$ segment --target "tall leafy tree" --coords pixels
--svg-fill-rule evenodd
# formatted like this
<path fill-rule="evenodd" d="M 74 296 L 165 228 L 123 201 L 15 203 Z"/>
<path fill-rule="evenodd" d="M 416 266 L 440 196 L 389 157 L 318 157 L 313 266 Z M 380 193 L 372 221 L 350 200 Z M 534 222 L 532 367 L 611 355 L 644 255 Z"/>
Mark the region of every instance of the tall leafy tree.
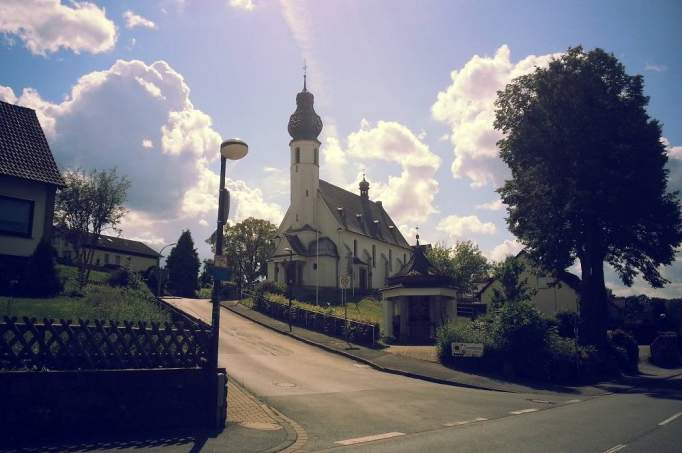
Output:
<path fill-rule="evenodd" d="M 601 344 L 605 341 L 607 313 L 604 279 L 604 261 L 612 266 L 626 285 L 631 285 L 635 276 L 640 275 L 654 287 L 660 287 L 668 282 L 660 273 L 660 266 L 672 263 L 675 257 L 675 249 L 682 241 L 682 224 L 679 198 L 667 190 L 666 150 L 661 140 L 661 125 L 647 114 L 648 97 L 643 94 L 643 77 L 627 75 L 623 65 L 611 54 L 599 49 L 588 52 L 577 46 L 550 62 L 549 66 L 514 80 L 497 94 L 495 127 L 505 135 L 498 143 L 501 157 L 511 170 L 512 177 L 498 191 L 508 208 L 507 221 L 510 229 L 543 267 L 555 270 L 564 269 L 578 259 L 582 270 L 580 339 L 584 343 Z"/>
<path fill-rule="evenodd" d="M 166 266 L 168 277 L 167 285 L 173 294 L 184 297 L 194 297 L 195 293 L 198 288 L 198 277 L 200 265 L 199 257 L 189 230 L 185 230 L 181 234 L 175 246 L 171 250 L 167 259 Z"/>
<path fill-rule="evenodd" d="M 267 260 L 275 250 L 274 238 L 278 228 L 267 220 L 250 217 L 233 225 L 226 225 L 224 231 L 224 253 L 232 264 L 235 272 L 235 279 L 240 283 L 249 284 L 266 275 L 267 267 Z M 206 241 L 215 247 L 215 233 Z"/>
<path fill-rule="evenodd" d="M 127 177 L 118 175 L 116 169 L 102 171 L 94 170 L 86 173 L 80 170 L 68 171 L 62 175 L 66 185 L 57 194 L 55 205 L 55 222 L 58 227 L 58 234 L 69 242 L 74 251 L 76 264 L 79 270 L 79 285 L 81 289 L 88 281 L 95 249 L 103 230 L 110 229 L 117 231 L 117 227 L 123 217 L 127 212 L 123 205 L 126 199 L 130 183 Z"/>
<path fill-rule="evenodd" d="M 435 267 L 451 277 L 462 292 L 467 293 L 474 290 L 476 283 L 484 281 L 489 277 L 490 265 L 487 259 L 482 253 L 477 245 L 473 241 L 457 241 L 452 249 L 443 243 L 436 244 L 427 252 L 427 256 L 431 262 Z"/>
<path fill-rule="evenodd" d="M 536 292 L 528 286 L 526 278 L 521 278 L 526 267 L 521 260 L 514 256 L 508 256 L 502 261 L 494 264 L 492 273 L 494 279 L 500 283 L 500 288 L 493 288 L 493 295 L 492 302 L 494 306 L 499 307 L 504 304 L 512 304 L 530 301 Z"/>

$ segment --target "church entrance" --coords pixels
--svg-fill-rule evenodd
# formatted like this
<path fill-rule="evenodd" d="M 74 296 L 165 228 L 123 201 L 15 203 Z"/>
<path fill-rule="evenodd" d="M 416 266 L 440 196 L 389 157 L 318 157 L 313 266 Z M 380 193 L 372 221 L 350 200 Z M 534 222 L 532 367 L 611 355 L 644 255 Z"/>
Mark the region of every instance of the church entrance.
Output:
<path fill-rule="evenodd" d="M 360 290 L 365 291 L 368 289 L 368 276 L 367 269 L 361 268 L 359 270 L 359 286 Z"/>
<path fill-rule="evenodd" d="M 412 343 L 423 343 L 430 342 L 431 338 L 431 325 L 429 299 L 428 297 L 410 297 L 408 304 L 409 308 L 408 325 L 408 341 Z"/>

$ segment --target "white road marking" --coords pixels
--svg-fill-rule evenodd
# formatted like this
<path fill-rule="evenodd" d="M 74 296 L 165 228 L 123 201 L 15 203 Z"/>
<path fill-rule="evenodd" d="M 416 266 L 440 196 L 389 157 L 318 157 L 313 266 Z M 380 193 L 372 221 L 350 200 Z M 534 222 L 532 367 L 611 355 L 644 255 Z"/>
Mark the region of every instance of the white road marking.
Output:
<path fill-rule="evenodd" d="M 569 404 L 570 404 L 582 402 L 581 401 L 580 399 L 571 399 L 573 400 L 569 400 L 564 403 Z"/>
<path fill-rule="evenodd" d="M 357 438 L 356 438 L 339 441 L 336 441 L 335 444 L 344 445 L 344 446 L 375 441 L 395 437 L 402 436 L 406 433 L 396 432 L 385 433 Z"/>
<path fill-rule="evenodd" d="M 619 451 L 625 448 L 627 446 L 624 444 L 619 444 L 603 452 L 604 453 L 614 453 Z"/>
<path fill-rule="evenodd" d="M 517 415 L 534 412 L 540 410 L 537 408 L 528 408 L 530 409 L 525 409 L 514 411 L 508 412 L 513 415 Z"/>
<path fill-rule="evenodd" d="M 476 422 L 486 421 L 489 419 L 481 417 L 477 417 L 476 419 L 460 421 L 454 422 L 446 423 L 442 426 L 449 427 L 458 426 Z"/>
<path fill-rule="evenodd" d="M 657 424 L 660 426 L 663 426 L 671 422 L 681 416 L 682 416 L 682 412 L 679 412 L 677 413 L 663 421 Z"/>

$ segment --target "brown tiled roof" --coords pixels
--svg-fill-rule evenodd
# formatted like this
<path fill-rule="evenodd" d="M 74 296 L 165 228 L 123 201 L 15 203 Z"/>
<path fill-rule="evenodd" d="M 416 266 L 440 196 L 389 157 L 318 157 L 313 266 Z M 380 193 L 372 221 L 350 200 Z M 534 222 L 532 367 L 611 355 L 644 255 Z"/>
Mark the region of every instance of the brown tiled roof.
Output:
<path fill-rule="evenodd" d="M 0 101 L 0 174 L 59 186 L 63 186 L 64 182 L 57 167 L 44 134 L 34 110 Z"/>
<path fill-rule="evenodd" d="M 365 235 L 380 241 L 407 248 L 410 246 L 400 232 L 395 224 L 380 204 L 338 187 L 323 180 L 319 180 L 319 186 L 322 197 L 336 219 L 346 230 Z M 338 211 L 338 207 L 343 208 L 343 215 Z"/>
<path fill-rule="evenodd" d="M 99 239 L 96 246 L 96 249 L 122 253 L 126 254 L 149 257 L 156 258 L 160 256 L 159 253 L 154 250 L 142 242 L 113 236 L 104 235 L 100 235 Z M 56 230 L 55 234 L 58 235 L 63 236 L 63 230 Z"/>
<path fill-rule="evenodd" d="M 388 278 L 389 284 L 394 285 L 402 284 L 404 286 L 415 286 L 419 287 L 426 286 L 452 286 L 453 282 L 451 278 L 441 273 L 429 260 L 426 255 L 427 245 L 415 245 L 412 249 L 412 253 L 408 262 L 394 275 Z"/>

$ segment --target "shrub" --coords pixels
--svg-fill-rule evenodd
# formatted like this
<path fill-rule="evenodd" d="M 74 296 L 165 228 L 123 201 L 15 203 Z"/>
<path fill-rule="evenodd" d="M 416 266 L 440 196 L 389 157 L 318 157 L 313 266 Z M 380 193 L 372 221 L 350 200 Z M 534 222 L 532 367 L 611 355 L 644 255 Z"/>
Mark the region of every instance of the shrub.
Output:
<path fill-rule="evenodd" d="M 578 313 L 571 311 L 564 311 L 556 314 L 557 326 L 557 331 L 560 336 L 567 338 L 575 338 L 575 327 L 578 322 Z"/>
<path fill-rule="evenodd" d="M 256 285 L 255 291 L 257 295 L 262 295 L 266 293 L 270 293 L 282 295 L 286 295 L 287 291 L 286 286 L 282 283 L 270 281 L 265 281 L 261 282 Z"/>
<path fill-rule="evenodd" d="M 27 297 L 51 297 L 55 296 L 61 292 L 63 287 L 56 270 L 55 251 L 51 244 L 47 241 L 41 241 L 36 247 L 34 252 L 27 262 L 23 275 L 19 284 L 20 294 Z"/>
<path fill-rule="evenodd" d="M 608 332 L 609 344 L 618 362 L 619 369 L 632 373 L 636 373 L 638 370 L 639 354 L 639 347 L 633 336 L 626 332 L 620 329 Z"/>
<path fill-rule="evenodd" d="M 111 273 L 109 278 L 107 282 L 108 285 L 114 287 L 121 287 L 135 289 L 139 289 L 142 283 L 142 279 L 137 273 L 130 270 L 126 268 L 118 268 Z"/>
<path fill-rule="evenodd" d="M 437 341 L 436 345 L 438 355 L 441 361 L 447 362 L 453 360 L 451 345 L 454 342 L 481 343 L 488 349 L 492 346 L 490 332 L 490 322 L 485 318 L 478 318 L 480 319 L 469 321 L 462 321 L 441 326 L 437 331 L 436 335 Z"/>
<path fill-rule="evenodd" d="M 677 334 L 671 332 L 667 332 L 659 335 L 651 344 L 651 362 L 658 366 L 671 368 L 679 366 L 682 362 L 682 360 L 679 348 Z"/>

